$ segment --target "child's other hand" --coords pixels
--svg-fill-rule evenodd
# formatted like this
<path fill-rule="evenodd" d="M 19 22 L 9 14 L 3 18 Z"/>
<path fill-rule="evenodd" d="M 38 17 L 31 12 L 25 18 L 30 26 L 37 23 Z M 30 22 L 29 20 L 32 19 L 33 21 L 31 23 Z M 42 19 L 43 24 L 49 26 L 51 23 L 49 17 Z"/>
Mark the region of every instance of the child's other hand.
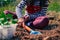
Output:
<path fill-rule="evenodd" d="M 5 14 L 9 14 L 9 10 L 5 10 L 4 13 Z"/>
<path fill-rule="evenodd" d="M 25 21 L 27 21 L 29 18 L 29 16 L 25 15 L 27 16 L 24 16 Z"/>

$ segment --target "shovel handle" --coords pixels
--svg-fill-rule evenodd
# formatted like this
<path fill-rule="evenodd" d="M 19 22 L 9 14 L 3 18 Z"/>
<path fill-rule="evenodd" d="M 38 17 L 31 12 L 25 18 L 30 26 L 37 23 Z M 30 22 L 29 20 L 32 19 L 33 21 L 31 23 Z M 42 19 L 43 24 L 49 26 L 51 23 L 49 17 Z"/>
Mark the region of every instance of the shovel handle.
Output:
<path fill-rule="evenodd" d="M 32 29 L 29 27 L 25 25 L 24 26 L 23 28 L 27 29 L 26 30 L 30 32 Z"/>
<path fill-rule="evenodd" d="M 24 20 L 23 18 L 19 18 L 21 19 L 18 21 L 18 25 L 19 25 L 26 29 L 26 30 L 30 32 L 32 29 L 30 27 L 26 26 L 24 22 L 20 22 Z"/>

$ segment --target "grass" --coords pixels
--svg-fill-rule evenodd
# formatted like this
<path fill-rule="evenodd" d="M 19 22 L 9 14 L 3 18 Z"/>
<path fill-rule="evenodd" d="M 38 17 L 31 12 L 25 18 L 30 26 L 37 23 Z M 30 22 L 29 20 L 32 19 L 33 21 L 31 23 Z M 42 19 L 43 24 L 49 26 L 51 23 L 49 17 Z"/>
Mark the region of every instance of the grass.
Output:
<path fill-rule="evenodd" d="M 52 4 L 51 2 L 48 8 L 48 12 L 49 10 L 59 12 L 60 10 L 60 4 L 57 2 L 53 2 Z"/>

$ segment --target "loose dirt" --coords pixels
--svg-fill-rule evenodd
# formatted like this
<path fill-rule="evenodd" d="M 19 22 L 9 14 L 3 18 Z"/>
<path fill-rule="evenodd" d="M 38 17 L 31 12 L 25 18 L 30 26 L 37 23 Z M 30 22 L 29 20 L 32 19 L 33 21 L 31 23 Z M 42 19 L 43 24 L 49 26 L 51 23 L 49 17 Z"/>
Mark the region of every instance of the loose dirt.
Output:
<path fill-rule="evenodd" d="M 30 35 L 29 32 L 22 28 L 18 28 L 17 26 L 17 30 L 15 34 L 15 38 L 13 39 L 17 40 L 15 39 L 20 40 L 60 40 L 60 19 L 56 20 L 56 17 L 54 17 L 55 15 L 52 17 L 50 17 L 49 23 L 48 27 L 47 25 L 44 29 L 36 29 L 34 30 L 39 31 L 43 34 L 37 35 Z M 52 13 L 52 15 L 53 15 L 53 14 Z"/>

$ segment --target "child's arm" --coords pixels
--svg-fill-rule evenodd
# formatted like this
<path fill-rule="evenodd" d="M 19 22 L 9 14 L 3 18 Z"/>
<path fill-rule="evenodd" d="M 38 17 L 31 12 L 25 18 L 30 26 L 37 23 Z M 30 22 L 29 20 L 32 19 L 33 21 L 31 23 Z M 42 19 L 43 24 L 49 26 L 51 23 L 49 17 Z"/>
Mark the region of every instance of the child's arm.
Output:
<path fill-rule="evenodd" d="M 21 18 L 22 16 L 22 11 L 23 9 L 26 4 L 26 0 L 22 0 L 16 7 L 16 14 L 18 18 Z"/>

